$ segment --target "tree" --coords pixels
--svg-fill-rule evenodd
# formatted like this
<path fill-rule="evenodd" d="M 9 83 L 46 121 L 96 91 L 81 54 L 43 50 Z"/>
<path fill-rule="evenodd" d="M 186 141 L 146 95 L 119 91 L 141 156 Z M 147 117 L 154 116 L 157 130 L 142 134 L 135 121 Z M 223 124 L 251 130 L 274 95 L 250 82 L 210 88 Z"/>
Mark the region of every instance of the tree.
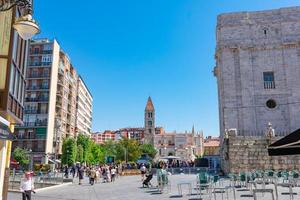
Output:
<path fill-rule="evenodd" d="M 89 154 L 91 150 L 91 146 L 93 142 L 88 136 L 81 134 L 80 133 L 77 137 L 77 146 L 81 145 L 83 149 L 83 161 L 86 162 L 87 160 L 88 154 Z"/>
<path fill-rule="evenodd" d="M 16 160 L 20 165 L 23 168 L 27 167 L 29 163 L 29 152 L 26 150 L 18 147 L 16 148 L 15 149 L 12 154 L 12 158 Z"/>
<path fill-rule="evenodd" d="M 141 155 L 141 150 L 140 152 L 139 143 L 135 140 L 126 138 L 122 138 L 124 139 L 120 140 L 117 146 L 118 156 L 117 158 L 118 160 L 122 160 L 126 158 L 128 162 L 129 161 L 136 162 L 136 160 L 138 160 Z"/>
<path fill-rule="evenodd" d="M 104 163 L 105 157 L 104 150 L 99 144 L 93 143 L 91 149 L 91 151 L 88 155 L 88 159 L 89 163 L 94 164 Z"/>
<path fill-rule="evenodd" d="M 62 147 L 62 164 L 67 164 L 69 166 L 74 164 L 76 160 L 76 156 L 77 150 L 76 140 L 73 138 L 68 138 L 64 139 Z"/>
<path fill-rule="evenodd" d="M 84 162 L 83 155 L 83 147 L 80 145 L 77 146 L 77 150 L 76 161 L 77 161 L 81 163 Z"/>
<path fill-rule="evenodd" d="M 152 158 L 152 159 L 156 156 L 157 152 L 157 150 L 152 146 L 154 145 L 148 144 L 144 144 L 140 146 L 140 150 L 142 154 L 146 154 Z"/>

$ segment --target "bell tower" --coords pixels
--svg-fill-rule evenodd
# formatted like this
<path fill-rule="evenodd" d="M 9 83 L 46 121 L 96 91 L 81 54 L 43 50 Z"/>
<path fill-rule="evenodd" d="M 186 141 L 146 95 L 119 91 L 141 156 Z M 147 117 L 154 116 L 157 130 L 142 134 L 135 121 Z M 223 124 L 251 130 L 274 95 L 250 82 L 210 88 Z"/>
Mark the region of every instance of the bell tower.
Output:
<path fill-rule="evenodd" d="M 149 97 L 146 105 L 145 112 L 144 120 L 145 126 L 144 139 L 144 143 L 146 144 L 150 144 L 154 145 L 155 126 L 155 110 L 152 101 L 151 97 Z"/>

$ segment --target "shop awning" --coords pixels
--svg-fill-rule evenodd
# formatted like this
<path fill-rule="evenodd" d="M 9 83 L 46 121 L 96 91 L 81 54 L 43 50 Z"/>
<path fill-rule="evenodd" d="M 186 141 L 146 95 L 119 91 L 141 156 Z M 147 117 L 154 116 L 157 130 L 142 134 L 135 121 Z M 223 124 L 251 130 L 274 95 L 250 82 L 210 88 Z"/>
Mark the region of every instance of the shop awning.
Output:
<path fill-rule="evenodd" d="M 295 155 L 299 154 L 300 156 L 300 129 L 299 129 L 295 131 L 277 141 L 268 146 L 268 152 L 270 156 L 291 155 Z"/>
<path fill-rule="evenodd" d="M 14 137 L 10 130 L 8 126 L 0 121 L 0 140 L 14 140 Z"/>

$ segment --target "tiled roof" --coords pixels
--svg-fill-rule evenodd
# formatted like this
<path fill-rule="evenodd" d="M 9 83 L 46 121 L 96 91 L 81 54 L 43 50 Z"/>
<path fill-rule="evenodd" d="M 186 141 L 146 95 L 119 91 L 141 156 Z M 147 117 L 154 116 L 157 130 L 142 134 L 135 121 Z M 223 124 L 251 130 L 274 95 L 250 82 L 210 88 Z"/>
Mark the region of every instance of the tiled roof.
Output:
<path fill-rule="evenodd" d="M 147 103 L 145 110 L 154 110 L 154 108 L 151 97 L 149 97 Z"/>
<path fill-rule="evenodd" d="M 220 141 L 214 140 L 210 140 L 205 142 L 204 143 L 204 147 L 213 147 L 220 146 Z"/>

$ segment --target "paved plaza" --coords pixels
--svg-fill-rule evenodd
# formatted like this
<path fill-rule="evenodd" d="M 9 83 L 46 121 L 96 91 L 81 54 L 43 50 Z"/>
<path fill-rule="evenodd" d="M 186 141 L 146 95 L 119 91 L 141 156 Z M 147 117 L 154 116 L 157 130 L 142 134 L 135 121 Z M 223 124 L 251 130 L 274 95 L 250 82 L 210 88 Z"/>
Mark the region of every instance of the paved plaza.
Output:
<path fill-rule="evenodd" d="M 193 188 L 195 187 L 196 179 L 196 175 L 174 175 L 170 176 L 171 186 L 171 192 L 166 191 L 162 194 L 158 194 L 156 189 L 141 188 L 141 180 L 140 176 L 134 176 L 120 177 L 113 183 L 100 183 L 93 186 L 89 185 L 86 179 L 84 185 L 79 185 L 76 183 L 55 188 L 39 191 L 34 195 L 33 200 L 104 200 L 136 200 L 134 199 L 143 200 L 169 199 L 190 200 L 200 199 L 195 189 L 192 190 L 193 195 L 188 195 L 188 188 L 185 186 L 182 187 L 183 194 L 182 198 L 178 196 L 177 183 L 185 181 L 193 181 Z M 236 196 L 238 200 L 253 200 L 253 197 L 241 197 L 241 195 L 249 195 L 249 191 L 238 191 L 242 189 L 236 189 Z M 290 200 L 289 195 L 280 195 L 284 192 L 288 192 L 288 188 L 279 187 L 279 200 Z M 9 193 L 9 200 L 17 200 L 21 199 L 21 193 Z M 271 196 L 268 194 L 263 195 L 265 196 L 259 195 L 258 200 L 262 199 L 265 200 L 271 200 Z M 295 200 L 300 199 L 300 186 L 292 191 L 299 194 L 294 197 Z M 204 195 L 202 196 L 204 200 L 210 199 L 204 190 Z M 223 199 L 221 193 L 217 193 L 217 200 Z M 234 199 L 232 191 L 229 195 L 229 200 Z M 156 177 L 154 177 L 151 184 L 156 185 Z M 224 193 L 224 200 L 226 196 Z M 269 185 L 268 188 L 273 186 Z"/>

